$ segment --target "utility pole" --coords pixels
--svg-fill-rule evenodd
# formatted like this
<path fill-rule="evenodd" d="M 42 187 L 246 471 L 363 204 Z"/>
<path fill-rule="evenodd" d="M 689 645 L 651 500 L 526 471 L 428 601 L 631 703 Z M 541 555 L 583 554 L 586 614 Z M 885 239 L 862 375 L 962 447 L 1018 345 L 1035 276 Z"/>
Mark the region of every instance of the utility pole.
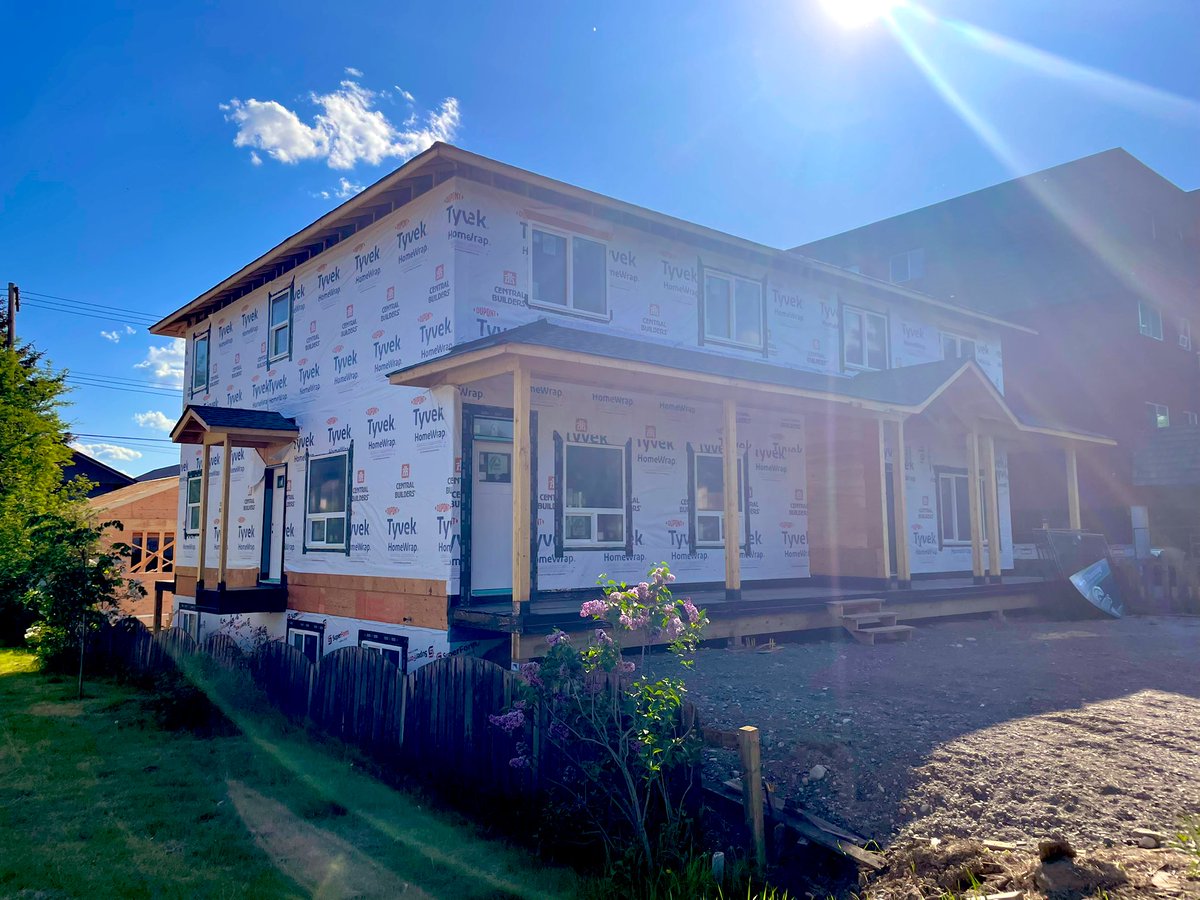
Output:
<path fill-rule="evenodd" d="M 6 345 L 9 350 L 15 349 L 15 337 L 16 331 L 15 327 L 16 315 L 20 308 L 20 294 L 18 286 L 12 282 L 8 282 L 8 301 Z"/>

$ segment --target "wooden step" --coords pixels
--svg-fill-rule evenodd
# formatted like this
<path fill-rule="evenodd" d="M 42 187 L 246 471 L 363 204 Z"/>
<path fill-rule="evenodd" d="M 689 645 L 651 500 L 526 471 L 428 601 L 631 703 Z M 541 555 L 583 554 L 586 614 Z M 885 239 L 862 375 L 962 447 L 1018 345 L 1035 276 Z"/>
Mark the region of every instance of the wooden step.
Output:
<path fill-rule="evenodd" d="M 863 643 L 873 645 L 878 637 L 901 641 L 906 641 L 910 639 L 912 634 L 916 629 L 912 626 L 906 625 L 885 625 L 883 626 L 867 627 L 850 631 L 853 637 Z"/>
<path fill-rule="evenodd" d="M 893 626 L 897 624 L 898 617 L 895 612 L 874 612 L 847 614 L 842 616 L 842 624 L 850 631 L 856 631 L 861 629 L 865 626 L 875 625 L 880 626 Z"/>
<path fill-rule="evenodd" d="M 885 600 L 878 598 L 863 598 L 863 599 L 828 601 L 825 606 L 836 619 L 849 615 L 868 613 L 877 613 L 881 611 Z"/>

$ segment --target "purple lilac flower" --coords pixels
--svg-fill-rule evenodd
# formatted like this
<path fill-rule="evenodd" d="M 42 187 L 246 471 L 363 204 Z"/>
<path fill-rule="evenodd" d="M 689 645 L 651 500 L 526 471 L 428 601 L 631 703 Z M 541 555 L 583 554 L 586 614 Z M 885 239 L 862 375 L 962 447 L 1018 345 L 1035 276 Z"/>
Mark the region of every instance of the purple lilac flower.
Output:
<path fill-rule="evenodd" d="M 516 769 L 525 769 L 531 767 L 529 758 L 526 756 L 518 756 L 509 760 L 509 766 Z"/>
<path fill-rule="evenodd" d="M 683 623 L 678 615 L 672 614 L 668 620 L 664 630 L 667 636 L 672 639 L 676 638 L 683 632 L 684 628 Z"/>
<path fill-rule="evenodd" d="M 631 660 L 622 660 L 619 664 L 619 671 L 626 674 L 632 673 L 636 668 L 636 664 Z"/>
<path fill-rule="evenodd" d="M 649 602 L 650 596 L 650 585 L 646 582 L 642 582 L 637 585 L 636 591 L 637 595 L 637 600 L 642 603 L 645 603 Z"/>
<path fill-rule="evenodd" d="M 550 730 L 550 734 L 553 739 L 561 741 L 566 741 L 570 736 L 569 730 L 565 724 L 560 721 L 556 721 L 551 724 Z"/>
<path fill-rule="evenodd" d="M 585 602 L 581 607 L 580 612 L 581 617 L 602 617 L 608 612 L 608 604 L 606 600 L 602 599 L 596 599 Z"/>
<path fill-rule="evenodd" d="M 595 638 L 597 643 L 601 646 L 610 646 L 614 643 L 610 635 L 603 629 L 598 628 L 595 632 Z"/>
<path fill-rule="evenodd" d="M 695 624 L 699 619 L 700 615 L 698 610 L 691 599 L 683 599 L 682 606 L 689 622 Z"/>
<path fill-rule="evenodd" d="M 520 669 L 520 674 L 531 686 L 540 687 L 543 683 L 539 676 L 540 670 L 540 663 L 530 661 L 522 665 Z"/>
<path fill-rule="evenodd" d="M 564 643 L 569 643 L 570 639 L 569 635 L 565 631 L 558 630 L 546 636 L 546 641 L 548 645 L 553 646 Z"/>
<path fill-rule="evenodd" d="M 519 708 L 514 708 L 508 712 L 500 715 L 489 715 L 489 723 L 500 728 L 510 735 L 524 727 L 525 723 L 525 716 L 523 710 Z"/>

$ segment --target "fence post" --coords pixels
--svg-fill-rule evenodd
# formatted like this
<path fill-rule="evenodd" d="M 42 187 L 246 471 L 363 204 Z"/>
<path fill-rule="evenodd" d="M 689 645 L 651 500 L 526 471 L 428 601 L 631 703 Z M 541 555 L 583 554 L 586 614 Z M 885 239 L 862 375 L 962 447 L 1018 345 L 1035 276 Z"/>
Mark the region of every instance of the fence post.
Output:
<path fill-rule="evenodd" d="M 743 771 L 742 782 L 744 810 L 754 846 L 756 863 L 761 868 L 766 866 L 766 851 L 760 739 L 758 728 L 751 726 L 742 726 L 738 732 L 738 743 L 739 755 Z"/>

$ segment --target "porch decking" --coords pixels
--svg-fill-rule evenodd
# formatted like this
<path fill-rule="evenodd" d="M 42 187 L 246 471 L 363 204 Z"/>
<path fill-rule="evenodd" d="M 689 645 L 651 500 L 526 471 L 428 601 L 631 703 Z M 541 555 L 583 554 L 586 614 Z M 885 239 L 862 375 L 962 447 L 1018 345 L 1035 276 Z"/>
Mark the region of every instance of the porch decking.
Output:
<path fill-rule="evenodd" d="M 971 577 L 919 580 L 909 589 L 880 590 L 818 586 L 744 588 L 741 600 L 729 601 L 722 590 L 695 591 L 676 590 L 677 597 L 691 596 L 696 605 L 706 610 L 711 622 L 704 635 L 707 639 L 743 638 L 799 631 L 842 627 L 840 622 L 827 607 L 827 603 L 872 597 L 885 600 L 885 608 L 903 621 L 908 621 L 1036 607 L 1061 584 L 1038 577 L 1009 575 L 999 584 L 975 585 Z M 529 649 L 555 628 L 576 632 L 593 626 L 579 616 L 579 599 L 533 599 L 525 616 L 515 615 L 509 600 L 480 603 L 452 610 L 452 622 L 456 625 L 514 635 L 514 647 L 524 642 Z"/>

